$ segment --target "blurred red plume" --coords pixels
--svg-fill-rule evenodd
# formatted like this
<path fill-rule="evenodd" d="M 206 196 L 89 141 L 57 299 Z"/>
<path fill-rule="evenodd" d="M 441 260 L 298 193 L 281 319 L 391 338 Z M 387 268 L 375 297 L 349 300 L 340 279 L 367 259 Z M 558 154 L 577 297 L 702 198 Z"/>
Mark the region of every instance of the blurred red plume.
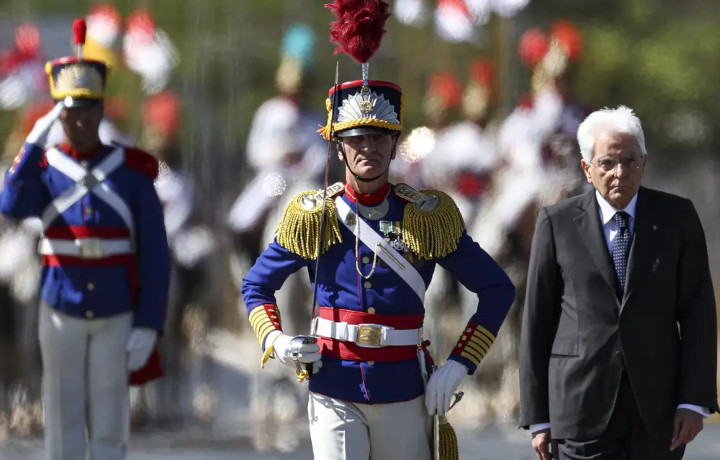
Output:
<path fill-rule="evenodd" d="M 541 30 L 537 28 L 532 28 L 523 33 L 519 41 L 518 50 L 521 59 L 528 65 L 532 67 L 539 63 L 543 59 L 549 48 L 548 38 L 543 34 Z"/>
<path fill-rule="evenodd" d="M 582 37 L 579 31 L 570 21 L 564 20 L 558 20 L 553 23 L 551 27 L 551 39 L 557 41 L 563 49 L 569 60 L 576 60 L 582 53 Z"/>
<path fill-rule="evenodd" d="M 390 15 L 388 4 L 382 0 L 336 0 L 332 3 L 328 3 L 324 6 L 332 11 L 337 21 L 331 23 L 330 34 L 332 42 L 338 45 L 334 53 L 344 52 L 360 63 L 368 62 L 379 47 L 385 30 L 385 23 Z"/>
<path fill-rule="evenodd" d="M 75 45 L 85 45 L 86 34 L 87 28 L 86 23 L 84 18 L 76 18 L 73 23 L 73 40 Z"/>
<path fill-rule="evenodd" d="M 180 125 L 181 105 L 180 100 L 176 94 L 170 91 L 166 90 L 147 99 L 143 105 L 143 118 L 146 123 L 152 126 L 162 135 L 166 136 L 176 133 Z"/>
<path fill-rule="evenodd" d="M 482 86 L 492 87 L 494 84 L 494 70 L 491 61 L 480 59 L 472 62 L 470 69 L 470 77 L 473 81 Z"/>
<path fill-rule="evenodd" d="M 430 76 L 428 93 L 438 97 L 442 100 L 444 107 L 449 108 L 455 108 L 459 106 L 462 95 L 462 86 L 458 79 L 451 72 L 438 72 Z"/>
<path fill-rule="evenodd" d="M 94 16 L 106 18 L 106 19 L 114 24 L 120 24 L 122 20 L 122 17 L 120 13 L 114 5 L 110 3 L 101 3 L 95 5 L 90 9 L 89 16 Z"/>
<path fill-rule="evenodd" d="M 40 49 L 40 35 L 37 27 L 32 23 L 26 22 L 19 25 L 15 30 L 14 38 L 16 47 L 20 54 L 28 58 L 34 58 L 38 53 Z"/>
<path fill-rule="evenodd" d="M 139 8 L 130 14 L 130 15 L 127 19 L 127 32 L 135 37 L 137 42 L 144 43 L 153 41 L 156 31 L 156 27 L 153 19 L 149 11 L 143 8 Z"/>

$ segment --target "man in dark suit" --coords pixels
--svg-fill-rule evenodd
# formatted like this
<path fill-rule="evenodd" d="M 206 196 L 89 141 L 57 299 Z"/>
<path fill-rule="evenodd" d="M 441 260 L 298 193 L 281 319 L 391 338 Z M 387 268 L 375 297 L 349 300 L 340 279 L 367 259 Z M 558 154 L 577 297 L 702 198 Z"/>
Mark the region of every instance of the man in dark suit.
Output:
<path fill-rule="evenodd" d="M 716 385 L 717 349 L 716 312 L 703 227 L 690 200 L 641 186 L 647 156 L 641 124 L 630 108 L 603 109 L 590 114 L 578 129 L 583 171 L 594 190 L 540 210 L 532 245 L 520 352 L 521 426 L 533 432 L 532 444 L 539 458 L 652 460 L 681 459 L 685 447 L 703 427 L 703 418 L 718 410 Z"/>

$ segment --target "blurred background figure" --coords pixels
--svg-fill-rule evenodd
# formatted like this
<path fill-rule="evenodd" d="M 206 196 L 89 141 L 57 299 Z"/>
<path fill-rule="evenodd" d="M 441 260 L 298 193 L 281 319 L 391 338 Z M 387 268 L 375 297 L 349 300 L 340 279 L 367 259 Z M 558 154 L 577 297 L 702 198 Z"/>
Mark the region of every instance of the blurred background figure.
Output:
<path fill-rule="evenodd" d="M 44 94 L 47 87 L 44 72 L 44 63 L 41 49 L 40 34 L 36 25 L 31 22 L 25 22 L 15 28 L 13 46 L 0 52 L 0 110 L 12 110 L 22 107 L 36 99 L 39 94 Z"/>
<path fill-rule="evenodd" d="M 142 388 L 135 397 L 134 420 L 137 425 L 173 424 L 188 417 L 190 412 L 187 400 L 192 393 L 189 370 L 186 366 L 191 338 L 182 322 L 194 310 L 206 311 L 210 302 L 207 288 L 211 282 L 209 270 L 210 257 L 217 246 L 215 234 L 200 219 L 193 175 L 188 169 L 181 154 L 182 103 L 177 94 L 168 89 L 148 96 L 142 107 L 143 130 L 140 137 L 140 146 L 155 155 L 159 162 L 159 175 L 154 185 L 163 208 L 164 218 L 171 258 L 171 275 L 165 334 L 161 343 L 166 377 L 153 385 Z"/>
<path fill-rule="evenodd" d="M 116 7 L 109 3 L 101 3 L 92 7 L 86 18 L 87 28 L 87 40 L 82 52 L 89 59 L 104 62 L 111 74 L 117 73 L 119 64 L 116 48 L 122 28 L 122 17 Z M 127 108 L 123 98 L 115 97 L 109 97 L 105 103 L 105 108 L 99 131 L 101 141 L 108 146 L 114 143 L 129 145 L 134 143 L 128 134 L 122 132 L 122 120 L 127 114 Z M 57 120 L 52 127 L 47 140 L 47 146 L 61 143 L 64 135 L 61 123 Z"/>
<path fill-rule="evenodd" d="M 58 2 L 50 0 L 0 0 L 0 164 L 9 167 L 37 118 L 52 108 L 43 71 L 44 58 L 67 52 L 69 21 L 83 15 L 89 24 L 85 53 L 112 67 L 101 131 L 103 143 L 137 144 L 157 155 L 164 167 L 155 189 L 162 198 L 174 265 L 167 332 L 160 342 L 168 377 L 133 393 L 133 428 L 151 427 L 147 435 L 173 439 L 233 439 L 250 449 L 289 449 L 301 442 L 294 454 L 269 453 L 256 457 L 303 457 L 303 433 L 286 436 L 255 421 L 301 418 L 295 425 L 304 428 L 303 407 L 293 402 L 282 412 L 283 398 L 298 401 L 279 374 L 275 394 L 255 398 L 252 387 L 271 383 L 256 380 L 256 342 L 239 310 L 237 285 L 271 234 L 293 186 L 320 188 L 327 145 L 317 144 L 316 127 L 324 123 L 327 86 L 339 61 L 341 82 L 356 72 L 356 64 L 344 56 L 333 57 L 326 39 L 327 10 L 304 2 L 214 2 L 212 8 L 194 0 Z M 437 186 L 461 202 L 468 232 L 500 263 L 518 287 L 517 305 L 522 304 L 530 241 L 538 207 L 583 190 L 574 135 L 578 121 L 592 108 L 622 104 L 634 106 L 643 120 L 654 158 L 645 175 L 649 185 L 691 198 L 706 229 L 712 272 L 720 271 L 720 181 L 720 104 L 716 103 L 720 85 L 711 77 L 720 49 L 717 33 L 720 5 L 714 0 L 696 0 L 693 9 L 673 2 L 531 2 L 527 0 L 395 0 L 386 27 L 389 40 L 374 58 L 406 95 L 402 121 L 407 128 L 391 171 L 393 183 L 404 182 L 418 189 Z M 14 445 L 17 435 L 42 432 L 39 392 L 40 362 L 37 341 L 38 222 L 30 220 L 19 223 L 0 221 L 0 430 L 0 457 L 6 458 L 2 440 Z M 476 378 L 463 383 L 467 401 L 453 410 L 452 424 L 474 430 L 480 422 L 513 428 L 518 406 L 515 370 L 519 308 L 515 306 Z M 431 292 L 448 331 L 459 320 L 466 293 L 453 285 L 443 286 L 440 272 Z M 310 31 L 281 51 L 282 35 L 300 20 Z M 452 75 L 449 91 L 439 103 L 431 81 L 439 73 Z M 310 298 L 297 286 L 281 293 L 307 303 L 308 309 L 292 308 L 303 317 L 309 309 Z M 492 64 L 492 72 L 470 70 L 479 57 Z M 306 318 L 291 318 L 294 333 L 306 333 Z M 311 60 L 308 42 L 325 58 Z M 504 453 L 488 459 L 526 458 Z M 342 168 L 333 151 L 331 167 Z M 448 344 L 432 340 L 440 352 Z M 434 116 L 427 109 L 446 106 Z M 333 168 L 330 183 L 340 178 Z M 167 430 L 182 427 L 174 437 Z"/>
<path fill-rule="evenodd" d="M 179 63 L 177 51 L 164 30 L 157 28 L 151 14 L 147 9 L 139 8 L 134 11 L 127 19 L 126 31 L 123 40 L 123 54 L 126 65 L 143 78 L 142 87 L 147 94 L 155 94 L 164 89 L 168 84 L 172 71 Z"/>
<path fill-rule="evenodd" d="M 24 434 L 39 433 L 42 428 L 42 408 L 40 402 L 40 378 L 42 373 L 37 338 L 37 298 L 40 269 L 40 260 L 36 250 L 42 228 L 38 219 L 29 219 L 18 222 L 0 216 L 0 309 L 2 356 L 0 364 L 0 436 L 9 431 Z M 25 21 L 13 29 L 11 45 L 0 52 L 0 112 L 5 111 L 18 113 L 4 142 L 0 158 L 0 170 L 5 171 L 10 167 L 36 121 L 54 106 L 47 94 L 47 80 L 44 70 L 44 59 L 39 28 L 32 22 Z"/>
<path fill-rule="evenodd" d="M 255 175 L 235 201 L 228 215 L 228 223 L 235 236 L 236 246 L 232 264 L 236 269 L 234 279 L 240 281 L 260 252 L 274 239 L 276 226 L 289 199 L 306 189 L 321 188 L 327 149 L 327 145 L 317 133 L 317 129 L 324 121 L 320 113 L 307 108 L 304 98 L 314 51 L 315 35 L 309 25 L 298 23 L 290 27 L 283 36 L 280 62 L 275 75 L 276 95 L 262 104 L 254 114 L 247 143 L 246 158 Z M 302 416 L 308 387 L 295 384 L 296 376 L 290 369 L 279 366 L 270 366 L 266 371 L 254 373 L 250 394 L 251 411 L 253 420 L 253 442 L 258 450 L 292 451 L 299 442 L 297 418 Z M 282 318 L 286 327 L 295 334 L 305 333 L 309 330 L 312 299 L 304 273 L 294 273 L 276 294 L 278 305 L 293 305 Z"/>

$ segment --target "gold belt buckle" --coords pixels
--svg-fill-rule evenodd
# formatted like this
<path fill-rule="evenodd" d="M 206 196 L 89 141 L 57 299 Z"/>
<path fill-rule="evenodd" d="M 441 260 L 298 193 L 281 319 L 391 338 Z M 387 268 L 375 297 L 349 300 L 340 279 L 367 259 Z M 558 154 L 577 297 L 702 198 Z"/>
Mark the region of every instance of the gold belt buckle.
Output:
<path fill-rule="evenodd" d="M 99 258 L 103 256 L 102 252 L 101 241 L 95 238 L 80 239 L 80 248 L 82 257 L 87 258 Z"/>
<path fill-rule="evenodd" d="M 382 331 L 382 327 L 377 325 L 369 324 L 360 324 L 357 328 L 357 335 L 356 344 L 367 347 L 381 347 Z"/>

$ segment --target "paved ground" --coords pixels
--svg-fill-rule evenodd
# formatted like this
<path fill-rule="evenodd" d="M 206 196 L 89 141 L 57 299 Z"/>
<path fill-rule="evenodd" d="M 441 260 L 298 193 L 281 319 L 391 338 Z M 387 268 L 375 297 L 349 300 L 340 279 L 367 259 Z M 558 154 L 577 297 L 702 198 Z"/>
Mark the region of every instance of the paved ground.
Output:
<path fill-rule="evenodd" d="M 204 436 L 202 431 L 189 430 L 175 433 L 145 434 L 135 436 L 128 460 L 242 460 L 257 459 L 274 460 L 307 459 L 312 458 L 310 447 L 306 439 L 294 453 L 261 453 L 253 451 L 248 439 L 243 437 L 212 437 Z M 526 434 L 510 427 L 490 427 L 480 430 L 463 430 L 458 432 L 461 458 L 468 460 L 534 460 Z M 685 460 L 720 460 L 720 424 L 709 424 L 706 428 L 688 448 L 685 456 Z M 42 442 L 38 439 L 11 439 L 0 446 L 0 458 L 4 460 L 42 460 Z"/>

